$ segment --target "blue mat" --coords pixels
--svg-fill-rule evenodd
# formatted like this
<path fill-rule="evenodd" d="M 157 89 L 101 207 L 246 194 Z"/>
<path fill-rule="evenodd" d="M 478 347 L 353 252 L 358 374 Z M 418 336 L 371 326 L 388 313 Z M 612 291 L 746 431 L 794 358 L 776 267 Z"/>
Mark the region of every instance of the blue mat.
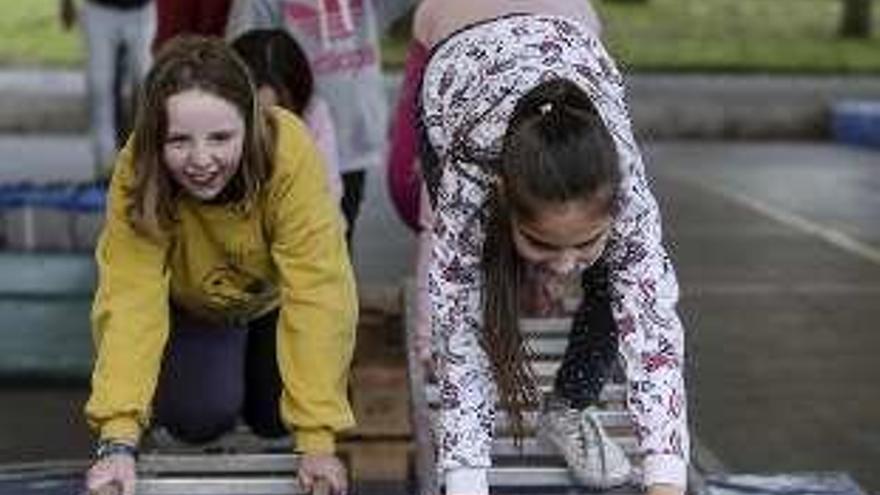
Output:
<path fill-rule="evenodd" d="M 880 149 L 880 101 L 842 101 L 832 105 L 831 114 L 831 132 L 834 140 L 841 143 L 872 147 Z"/>
<path fill-rule="evenodd" d="M 703 495 L 867 495 L 855 481 L 847 473 L 833 472 L 813 472 L 811 473 L 799 473 L 764 475 L 742 474 L 718 475 L 712 475 L 706 478 L 706 489 Z"/>
<path fill-rule="evenodd" d="M 106 204 L 106 182 L 66 183 L 35 184 L 27 182 L 8 184 L 0 184 L 0 209 L 10 209 L 28 207 L 49 208 L 73 212 L 102 212 Z"/>

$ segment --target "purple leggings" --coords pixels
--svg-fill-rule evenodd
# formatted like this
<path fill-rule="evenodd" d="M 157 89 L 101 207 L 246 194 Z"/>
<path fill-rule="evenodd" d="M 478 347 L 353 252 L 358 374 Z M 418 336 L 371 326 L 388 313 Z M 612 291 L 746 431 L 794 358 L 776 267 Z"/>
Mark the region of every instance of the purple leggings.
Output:
<path fill-rule="evenodd" d="M 281 420 L 279 406 L 281 383 L 276 356 L 276 328 L 278 312 L 274 311 L 248 323 L 246 327 L 230 326 L 202 321 L 175 310 L 172 314 L 172 327 L 163 360 L 154 405 L 156 425 L 165 427 L 172 436 L 186 443 L 204 443 L 215 439 L 234 428 L 240 418 L 260 437 L 279 437 L 288 433 Z"/>

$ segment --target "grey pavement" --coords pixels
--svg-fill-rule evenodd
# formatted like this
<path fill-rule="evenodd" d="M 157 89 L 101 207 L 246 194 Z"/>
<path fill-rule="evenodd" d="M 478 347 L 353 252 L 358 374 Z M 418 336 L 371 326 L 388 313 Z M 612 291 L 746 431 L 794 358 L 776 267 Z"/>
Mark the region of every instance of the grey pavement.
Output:
<path fill-rule="evenodd" d="M 662 143 L 649 147 L 655 185 L 666 219 L 666 241 L 678 269 L 683 293 L 681 312 L 688 334 L 689 385 L 692 420 L 697 437 L 729 470 L 759 472 L 843 470 L 853 474 L 871 494 L 880 488 L 880 409 L 879 366 L 880 338 L 875 330 L 880 311 L 875 302 L 880 294 L 880 212 L 876 200 L 880 177 L 880 153 L 820 144 L 702 144 Z"/>

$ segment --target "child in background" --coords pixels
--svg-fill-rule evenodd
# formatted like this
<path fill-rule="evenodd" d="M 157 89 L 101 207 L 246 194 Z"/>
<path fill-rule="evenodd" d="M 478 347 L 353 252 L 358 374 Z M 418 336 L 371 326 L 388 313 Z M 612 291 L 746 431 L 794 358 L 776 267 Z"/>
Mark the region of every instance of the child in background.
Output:
<path fill-rule="evenodd" d="M 342 209 L 348 223 L 347 235 L 352 238 L 363 200 L 368 171 L 384 162 L 387 138 L 387 103 L 381 70 L 381 54 L 379 41 L 381 4 L 400 2 L 389 0 L 234 0 L 230 11 L 226 34 L 227 39 L 236 39 L 241 33 L 254 29 L 284 29 L 297 41 L 309 59 L 316 82 L 316 92 L 328 103 L 337 132 L 343 190 Z"/>
<path fill-rule="evenodd" d="M 158 51 L 164 43 L 176 36 L 186 34 L 208 36 L 223 36 L 225 29 L 232 0 L 155 0 L 157 25 L 155 37 L 152 46 L 154 52 Z"/>
<path fill-rule="evenodd" d="M 114 483 L 127 495 L 135 493 L 137 442 L 150 424 L 163 427 L 174 437 L 189 443 L 206 443 L 233 429 L 241 418 L 258 435 L 270 437 L 289 435 L 302 455 L 297 471 L 306 490 L 322 479 L 338 494 L 346 492 L 346 471 L 334 454 L 336 433 L 354 424 L 346 389 L 354 344 L 357 298 L 341 220 L 329 191 L 322 159 L 303 123 L 282 108 L 261 106 L 248 68 L 223 40 L 195 37 L 174 38 L 161 50 L 146 80 L 133 136 L 118 158 L 110 186 L 106 220 L 96 251 L 99 275 L 92 316 L 96 355 L 91 394 L 85 409 L 88 422 L 100 438 L 86 481 L 89 491 Z"/>
<path fill-rule="evenodd" d="M 308 59 L 294 39 L 284 31 L 279 29 L 262 29 L 245 32 L 230 43 L 232 47 L 248 66 L 254 79 L 261 102 L 266 106 L 278 105 L 294 113 L 303 119 L 311 131 L 318 147 L 324 156 L 328 179 L 333 197 L 339 202 L 342 197 L 342 186 L 339 171 L 339 157 L 334 124 L 327 103 L 314 92 L 314 80 Z"/>
<path fill-rule="evenodd" d="M 82 26 L 85 47 L 87 52 L 86 71 L 91 139 L 95 178 L 103 180 L 110 175 L 114 157 L 131 124 L 130 111 L 132 106 L 129 102 L 137 100 L 139 87 L 152 62 L 150 47 L 156 30 L 156 6 L 154 0 L 85 0 L 81 2 L 78 17 L 75 0 L 60 0 L 60 15 L 62 24 L 65 29 L 71 28 L 78 18 Z"/>

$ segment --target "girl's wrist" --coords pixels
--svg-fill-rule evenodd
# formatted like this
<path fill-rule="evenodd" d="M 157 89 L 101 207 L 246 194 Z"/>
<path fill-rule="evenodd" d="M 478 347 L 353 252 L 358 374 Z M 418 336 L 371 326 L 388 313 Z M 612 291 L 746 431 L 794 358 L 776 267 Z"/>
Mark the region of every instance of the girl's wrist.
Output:
<path fill-rule="evenodd" d="M 95 460 L 101 460 L 114 455 L 127 455 L 137 460 L 139 456 L 139 452 L 136 445 L 128 441 L 113 439 L 103 439 L 98 441 L 95 447 L 94 454 Z"/>
<path fill-rule="evenodd" d="M 446 493 L 450 495 L 488 495 L 488 474 L 486 468 L 455 468 L 447 471 L 445 475 L 446 489 Z"/>
<path fill-rule="evenodd" d="M 646 495 L 684 495 L 685 491 L 684 488 L 675 485 L 662 483 L 658 483 L 647 486 Z"/>

